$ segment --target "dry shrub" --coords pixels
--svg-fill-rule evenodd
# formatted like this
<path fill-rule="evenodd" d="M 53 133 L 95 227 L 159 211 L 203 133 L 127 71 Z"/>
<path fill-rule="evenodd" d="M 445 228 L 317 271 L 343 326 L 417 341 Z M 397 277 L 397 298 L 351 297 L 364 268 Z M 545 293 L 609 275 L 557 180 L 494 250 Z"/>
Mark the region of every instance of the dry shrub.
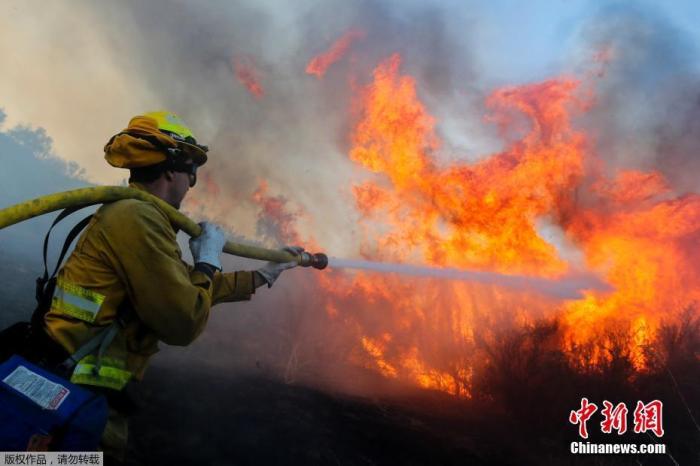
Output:
<path fill-rule="evenodd" d="M 474 377 L 473 393 L 477 402 L 484 402 L 488 411 L 501 418 L 505 436 L 509 434 L 519 446 L 524 458 L 541 459 L 542 447 L 550 449 L 554 458 L 571 462 L 572 458 L 568 452 L 569 442 L 577 440 L 576 429 L 567 422 L 569 412 L 578 408 L 584 396 L 602 408 L 602 401 L 626 402 L 629 410 L 629 432 L 622 437 L 602 434 L 598 425 L 601 419 L 599 411 L 589 422 L 590 441 L 607 443 L 618 442 L 648 443 L 651 439 L 632 432 L 632 413 L 638 399 L 647 402 L 658 399 L 664 402 L 663 422 L 666 434 L 662 439 L 676 462 L 695 461 L 700 457 L 700 430 L 697 420 L 700 416 L 700 313 L 693 307 L 682 312 L 680 319 L 661 325 L 657 332 L 638 349 L 633 345 L 636 335 L 622 324 L 609 325 L 593 340 L 586 344 L 566 348 L 561 345 L 560 328 L 556 320 L 540 322 L 526 327 L 494 332 L 491 338 L 478 339 L 478 347 L 483 356 Z M 639 356 L 641 348 L 646 364 L 644 369 L 635 369 L 634 358 Z M 617 464 L 613 458 L 603 464 Z M 658 458 L 669 464 L 670 457 Z"/>

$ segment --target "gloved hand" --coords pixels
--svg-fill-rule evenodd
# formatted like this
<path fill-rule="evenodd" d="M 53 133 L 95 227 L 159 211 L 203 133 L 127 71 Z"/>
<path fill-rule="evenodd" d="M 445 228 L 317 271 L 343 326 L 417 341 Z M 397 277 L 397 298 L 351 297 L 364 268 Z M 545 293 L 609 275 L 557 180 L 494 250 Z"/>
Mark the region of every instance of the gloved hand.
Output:
<path fill-rule="evenodd" d="M 216 225 L 208 222 L 202 222 L 199 224 L 202 229 L 202 233 L 196 238 L 190 238 L 189 242 L 189 246 L 195 263 L 206 263 L 222 271 L 220 258 L 226 240 L 224 231 Z"/>
<path fill-rule="evenodd" d="M 284 270 L 296 267 L 298 264 L 295 260 L 290 262 L 282 263 L 274 262 L 270 262 L 256 271 L 266 280 L 269 289 Z M 296 246 L 289 246 L 282 249 L 285 251 L 296 256 L 300 254 L 304 251 L 304 248 Z"/>

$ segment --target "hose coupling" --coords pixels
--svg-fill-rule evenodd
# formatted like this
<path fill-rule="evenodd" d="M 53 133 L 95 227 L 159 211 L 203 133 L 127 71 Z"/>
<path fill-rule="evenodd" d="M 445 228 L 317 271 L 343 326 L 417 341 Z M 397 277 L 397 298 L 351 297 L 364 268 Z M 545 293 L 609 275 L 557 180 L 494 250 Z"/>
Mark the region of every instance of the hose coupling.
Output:
<path fill-rule="evenodd" d="M 303 252 L 300 254 L 299 265 L 303 267 L 312 267 L 321 270 L 327 267 L 328 263 L 328 258 L 326 254 L 321 253 L 317 253 L 313 254 L 307 252 Z"/>

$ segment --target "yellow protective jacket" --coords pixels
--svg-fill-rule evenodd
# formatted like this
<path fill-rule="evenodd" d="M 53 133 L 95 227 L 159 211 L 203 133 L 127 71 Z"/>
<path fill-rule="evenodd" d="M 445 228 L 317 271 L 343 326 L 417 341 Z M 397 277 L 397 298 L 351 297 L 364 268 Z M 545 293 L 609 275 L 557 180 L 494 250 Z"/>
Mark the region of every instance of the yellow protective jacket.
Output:
<path fill-rule="evenodd" d="M 57 276 L 57 284 L 49 311 L 45 317 L 45 328 L 48 334 L 71 354 L 115 321 L 120 304 L 127 299 L 133 310 L 125 326 L 121 327 L 97 365 L 94 353 L 78 361 L 70 381 L 121 390 L 132 377 L 140 381 L 151 356 L 158 351 L 158 340 L 173 345 L 188 345 L 201 333 L 208 319 L 211 306 L 220 302 L 248 300 L 254 292 L 253 272 L 215 273 L 212 279 L 182 261 L 180 249 L 176 241 L 176 232 L 165 213 L 152 203 L 130 199 L 104 205 L 97 211 L 79 239 L 75 249 Z"/>

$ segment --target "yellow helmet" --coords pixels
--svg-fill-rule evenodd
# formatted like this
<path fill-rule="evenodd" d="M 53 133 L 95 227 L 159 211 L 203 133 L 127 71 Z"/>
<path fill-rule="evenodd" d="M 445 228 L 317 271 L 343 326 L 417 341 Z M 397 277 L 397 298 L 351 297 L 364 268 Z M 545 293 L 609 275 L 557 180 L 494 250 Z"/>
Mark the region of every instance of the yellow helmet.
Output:
<path fill-rule="evenodd" d="M 180 161 L 184 158 L 192 160 L 196 165 L 201 166 L 207 161 L 208 147 L 198 144 L 192 132 L 176 114 L 166 111 L 156 111 L 137 116 L 131 119 L 127 128 L 111 138 L 105 146 L 105 158 L 110 165 L 121 168 L 138 168 L 157 164 L 167 160 Z"/>

